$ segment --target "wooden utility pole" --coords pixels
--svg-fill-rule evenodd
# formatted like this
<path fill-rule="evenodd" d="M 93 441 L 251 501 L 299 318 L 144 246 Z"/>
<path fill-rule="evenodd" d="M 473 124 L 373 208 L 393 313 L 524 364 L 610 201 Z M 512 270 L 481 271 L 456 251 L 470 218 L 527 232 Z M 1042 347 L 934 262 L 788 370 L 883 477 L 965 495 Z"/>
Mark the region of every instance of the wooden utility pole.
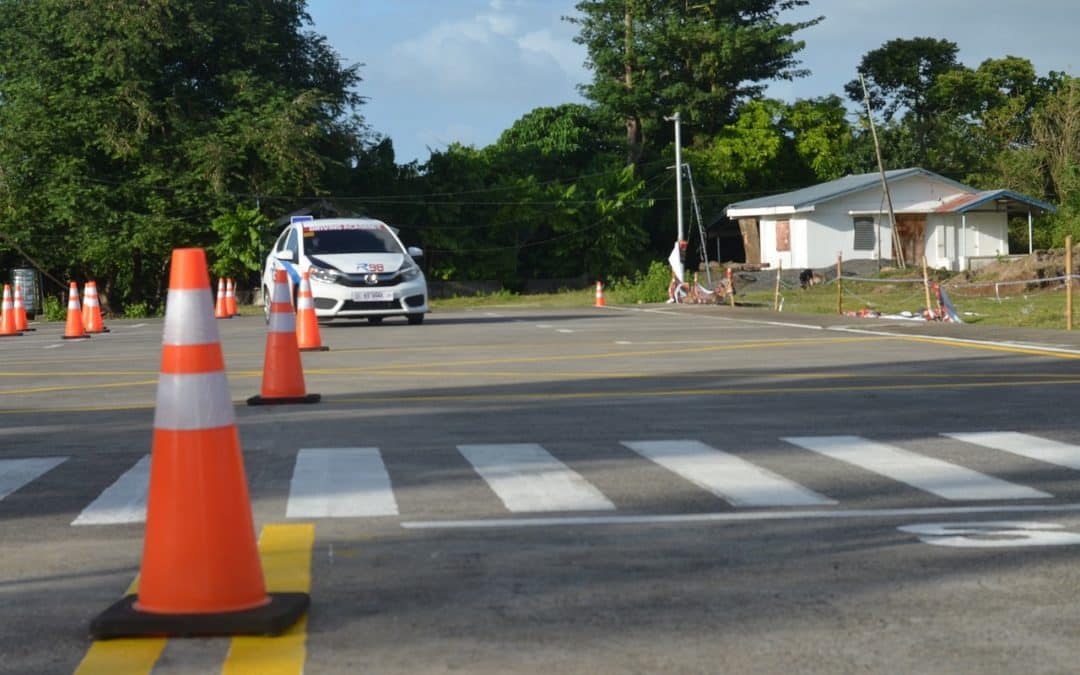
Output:
<path fill-rule="evenodd" d="M 895 216 L 889 188 L 886 177 L 881 153 L 873 117 L 867 88 L 863 77 L 860 72 L 860 80 L 864 94 L 864 100 L 867 111 L 869 124 L 871 131 L 880 175 L 887 206 L 890 222 L 890 227 L 892 234 L 892 243 L 894 256 L 900 268 L 906 268 L 902 246 L 896 228 Z"/>
<path fill-rule="evenodd" d="M 624 12 L 624 85 L 627 92 L 631 92 L 633 88 L 633 73 L 634 69 L 633 50 L 633 17 L 631 9 L 631 2 L 626 2 Z M 637 166 L 641 159 L 643 143 L 643 134 L 641 120 L 637 114 L 632 114 L 626 117 L 625 122 L 627 137 L 627 163 Z"/>

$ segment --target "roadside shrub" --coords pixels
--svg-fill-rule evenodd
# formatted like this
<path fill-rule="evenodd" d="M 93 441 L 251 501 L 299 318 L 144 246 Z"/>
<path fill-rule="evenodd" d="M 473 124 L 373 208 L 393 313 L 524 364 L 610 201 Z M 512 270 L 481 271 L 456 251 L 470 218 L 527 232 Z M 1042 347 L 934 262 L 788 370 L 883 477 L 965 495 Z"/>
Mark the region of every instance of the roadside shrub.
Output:
<path fill-rule="evenodd" d="M 654 303 L 667 301 L 668 295 L 668 290 L 672 275 L 671 269 L 665 262 L 653 261 L 645 273 L 639 273 L 632 279 L 623 279 L 613 284 L 611 291 L 611 297 L 614 302 L 621 304 Z"/>
<path fill-rule="evenodd" d="M 42 315 L 45 321 L 52 322 L 65 321 L 67 316 L 67 303 L 61 301 L 58 297 L 47 295 L 42 299 Z"/>
<path fill-rule="evenodd" d="M 133 319 L 148 318 L 154 316 L 154 315 L 147 302 L 139 302 L 126 304 L 123 310 L 123 314 L 124 318 Z"/>

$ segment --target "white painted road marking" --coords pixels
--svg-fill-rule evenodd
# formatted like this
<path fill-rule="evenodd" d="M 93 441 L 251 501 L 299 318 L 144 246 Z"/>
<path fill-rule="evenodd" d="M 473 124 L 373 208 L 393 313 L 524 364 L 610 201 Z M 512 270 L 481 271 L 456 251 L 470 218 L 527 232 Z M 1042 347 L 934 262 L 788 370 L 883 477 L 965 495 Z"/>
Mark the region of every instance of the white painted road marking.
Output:
<path fill-rule="evenodd" d="M 479 444 L 458 446 L 459 450 L 503 502 L 510 511 L 518 512 L 589 510 L 613 510 L 615 505 L 581 476 L 561 462 L 537 444 Z"/>
<path fill-rule="evenodd" d="M 286 516 L 290 518 L 315 518 L 381 516 L 393 516 L 399 513 L 388 473 L 377 447 L 360 448 L 324 448 L 302 449 L 298 453 L 291 481 Z"/>
<path fill-rule="evenodd" d="M 1032 499 L 1051 498 L 1050 494 L 983 474 L 954 464 L 855 436 L 824 436 L 820 437 L 787 437 L 782 440 L 904 483 L 916 488 L 950 500 Z"/>
<path fill-rule="evenodd" d="M 1060 530 L 1065 526 L 1054 523 L 1044 523 L 1020 521 L 974 521 L 969 522 L 935 523 L 907 525 L 897 528 L 903 532 L 916 534 L 922 542 L 932 545 L 965 548 L 987 548 L 1076 545 L 1080 544 L 1080 534 Z"/>
<path fill-rule="evenodd" d="M 94 525 L 145 522 L 150 470 L 150 455 L 145 455 L 131 468 L 100 494 L 96 500 L 86 507 L 72 523 L 72 525 Z"/>
<path fill-rule="evenodd" d="M 961 441 L 988 447 L 1048 463 L 1073 469 L 1080 470 L 1080 446 L 1073 445 L 1016 432 L 977 432 L 975 433 L 946 433 L 942 435 Z"/>
<path fill-rule="evenodd" d="M 501 528 L 642 525 L 668 525 L 735 522 L 757 522 L 799 520 L 833 520 L 936 516 L 1019 513 L 1068 514 L 1080 512 L 1080 503 L 1051 505 L 1018 505 L 937 507 L 832 510 L 766 511 L 649 515 L 580 516 L 429 521 L 403 521 L 400 526 L 405 529 L 490 529 Z"/>
<path fill-rule="evenodd" d="M 758 507 L 763 506 L 807 506 L 835 504 L 835 501 L 740 458 L 697 441 L 682 440 L 678 441 L 622 441 L 623 445 L 674 473 L 724 499 L 734 506 Z"/>
<path fill-rule="evenodd" d="M 67 460 L 67 457 L 43 457 L 41 458 L 31 458 L 0 460 L 0 500 Z"/>

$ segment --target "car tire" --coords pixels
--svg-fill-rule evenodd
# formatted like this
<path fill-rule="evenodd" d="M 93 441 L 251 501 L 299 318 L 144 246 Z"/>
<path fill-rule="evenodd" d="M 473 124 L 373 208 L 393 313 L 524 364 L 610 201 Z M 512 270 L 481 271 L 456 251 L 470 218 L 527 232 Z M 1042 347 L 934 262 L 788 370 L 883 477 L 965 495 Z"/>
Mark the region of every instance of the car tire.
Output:
<path fill-rule="evenodd" d="M 367 318 L 367 319 L 370 324 L 375 325 L 380 325 L 383 321 L 383 316 L 371 316 Z"/>
<path fill-rule="evenodd" d="M 423 323 L 424 318 L 425 314 L 407 314 L 407 320 L 410 325 L 419 325 Z"/>

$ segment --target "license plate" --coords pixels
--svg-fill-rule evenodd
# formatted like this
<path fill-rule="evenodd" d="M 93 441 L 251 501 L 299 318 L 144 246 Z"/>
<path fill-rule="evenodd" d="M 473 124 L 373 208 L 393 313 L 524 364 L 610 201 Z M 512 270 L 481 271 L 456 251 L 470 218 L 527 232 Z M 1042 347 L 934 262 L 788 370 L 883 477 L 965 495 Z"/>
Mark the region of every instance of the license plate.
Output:
<path fill-rule="evenodd" d="M 381 290 L 357 290 L 352 292 L 352 300 L 360 302 L 385 301 L 392 301 L 394 298 L 393 291 Z"/>

